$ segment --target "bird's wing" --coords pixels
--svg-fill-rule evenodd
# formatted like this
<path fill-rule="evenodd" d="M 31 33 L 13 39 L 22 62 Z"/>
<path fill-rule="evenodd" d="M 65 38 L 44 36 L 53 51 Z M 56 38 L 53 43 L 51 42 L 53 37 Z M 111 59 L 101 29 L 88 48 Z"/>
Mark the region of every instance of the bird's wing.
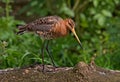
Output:
<path fill-rule="evenodd" d="M 28 31 L 40 31 L 45 32 L 46 30 L 46 32 L 53 28 L 56 23 L 62 20 L 63 20 L 63 19 L 57 16 L 50 16 L 46 17 L 40 18 L 36 20 L 31 23 L 27 24 L 26 27 Z"/>
<path fill-rule="evenodd" d="M 38 19 L 34 21 L 34 23 L 39 24 L 49 24 L 57 22 L 63 20 L 61 17 L 55 16 L 46 16 L 48 17 L 43 17 Z"/>

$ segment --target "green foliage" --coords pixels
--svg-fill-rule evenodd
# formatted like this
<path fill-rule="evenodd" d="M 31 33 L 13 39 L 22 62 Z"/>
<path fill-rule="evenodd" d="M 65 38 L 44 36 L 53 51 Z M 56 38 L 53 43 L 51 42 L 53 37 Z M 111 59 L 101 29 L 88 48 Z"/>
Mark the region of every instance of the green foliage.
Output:
<path fill-rule="evenodd" d="M 119 55 L 120 49 L 120 31 L 119 33 L 120 27 L 120 12 L 118 7 L 116 6 L 120 7 L 120 1 L 118 0 L 103 0 L 105 1 L 99 0 L 48 0 L 31 0 L 25 7 L 18 12 L 18 14 L 22 14 L 22 13 L 26 12 L 27 16 L 31 16 L 36 15 L 40 16 L 53 15 L 58 15 L 64 18 L 70 17 L 74 19 L 76 23 L 76 29 L 77 33 L 80 38 L 84 48 L 82 51 L 76 40 L 74 39 L 72 34 L 68 35 L 68 36 L 51 41 L 49 49 L 50 49 L 53 55 L 56 65 L 61 66 L 74 66 L 77 62 L 82 61 L 89 63 L 93 55 L 97 55 L 95 61 L 97 65 L 102 66 L 106 68 L 116 69 L 120 69 L 120 63 L 119 58 L 120 60 L 120 53 Z M 17 35 L 15 34 L 16 28 L 16 24 L 24 24 L 24 22 L 20 21 L 14 19 L 14 17 L 9 15 L 10 12 L 12 12 L 11 8 L 13 8 L 9 4 L 11 0 L 2 0 L 6 3 L 6 7 L 4 10 L 1 6 L 0 9 L 0 13 L 4 11 L 5 9 L 6 13 L 6 16 L 0 18 L 0 68 L 15 67 L 19 67 L 27 65 L 32 64 L 35 62 L 41 62 L 40 53 L 41 44 L 42 42 L 39 36 L 29 33 L 27 33 L 23 35 Z M 45 54 L 45 63 L 50 64 L 51 62 L 46 53 Z"/>

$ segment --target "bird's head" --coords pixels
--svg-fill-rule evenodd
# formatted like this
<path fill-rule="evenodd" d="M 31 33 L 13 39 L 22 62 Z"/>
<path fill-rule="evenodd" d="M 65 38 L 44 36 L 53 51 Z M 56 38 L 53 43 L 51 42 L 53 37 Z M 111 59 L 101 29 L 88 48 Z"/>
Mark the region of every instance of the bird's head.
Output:
<path fill-rule="evenodd" d="M 75 31 L 75 24 L 73 20 L 71 19 L 65 19 L 65 22 L 68 29 L 69 30 L 72 32 L 79 43 L 82 49 L 82 45 L 81 42 L 78 37 Z"/>

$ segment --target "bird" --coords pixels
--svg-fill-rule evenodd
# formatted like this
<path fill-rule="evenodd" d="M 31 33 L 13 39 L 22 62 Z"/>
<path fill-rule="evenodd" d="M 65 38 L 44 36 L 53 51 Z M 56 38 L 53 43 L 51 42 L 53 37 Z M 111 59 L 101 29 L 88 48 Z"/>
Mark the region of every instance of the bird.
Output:
<path fill-rule="evenodd" d="M 55 63 L 54 63 L 52 55 L 50 53 L 48 48 L 49 42 L 51 39 L 55 39 L 60 37 L 64 37 L 69 34 L 70 31 L 73 33 L 81 48 L 82 48 L 82 46 L 81 42 L 78 37 L 75 30 L 75 22 L 70 18 L 68 18 L 64 19 L 58 16 L 45 16 L 47 17 L 42 17 L 37 19 L 32 22 L 28 23 L 24 25 L 19 25 L 17 26 L 18 30 L 17 34 L 21 34 L 20 35 L 26 32 L 33 32 L 39 35 L 43 40 L 42 47 L 41 47 L 42 63 L 43 67 L 42 69 L 44 72 L 44 50 L 46 50 L 52 62 L 53 66 L 55 66 Z"/>

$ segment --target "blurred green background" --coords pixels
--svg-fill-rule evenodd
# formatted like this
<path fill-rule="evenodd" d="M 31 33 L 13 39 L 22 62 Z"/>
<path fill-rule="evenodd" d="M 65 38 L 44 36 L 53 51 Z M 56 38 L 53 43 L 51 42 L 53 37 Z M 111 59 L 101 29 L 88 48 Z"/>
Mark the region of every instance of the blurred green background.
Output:
<path fill-rule="evenodd" d="M 73 66 L 79 62 L 79 61 L 83 61 L 87 63 L 89 63 L 92 57 L 96 55 L 95 61 L 97 65 L 108 69 L 120 69 L 120 0 L 0 0 L 0 67 L 1 69 L 13 67 L 19 67 L 28 66 L 36 62 L 40 62 L 41 64 L 41 59 L 39 56 L 42 42 L 39 36 L 32 33 L 26 33 L 22 35 L 16 35 L 15 32 L 17 31 L 16 24 L 24 24 L 34 20 L 40 17 L 45 16 L 53 15 L 57 15 L 63 18 L 72 18 L 76 23 L 76 31 L 81 41 L 84 48 L 84 50 L 82 50 L 75 39 L 71 33 L 68 36 L 61 38 L 56 39 L 51 41 L 49 48 L 53 55 L 55 63 L 58 66 Z M 45 63 L 47 64 L 51 64 L 51 62 L 48 56 L 45 51 Z"/>

